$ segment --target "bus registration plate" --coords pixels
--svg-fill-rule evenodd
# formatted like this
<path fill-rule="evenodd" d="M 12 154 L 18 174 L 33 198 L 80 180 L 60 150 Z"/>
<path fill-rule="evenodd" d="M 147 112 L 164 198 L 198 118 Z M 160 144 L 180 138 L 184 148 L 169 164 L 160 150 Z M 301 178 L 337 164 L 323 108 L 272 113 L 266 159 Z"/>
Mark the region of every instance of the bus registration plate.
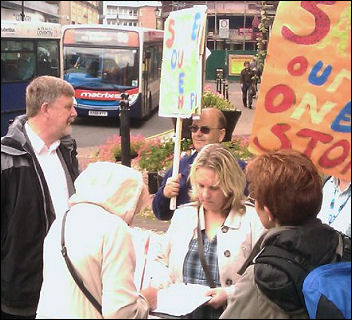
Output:
<path fill-rule="evenodd" d="M 108 112 L 106 111 L 99 111 L 89 110 L 88 115 L 91 116 L 108 116 Z"/>

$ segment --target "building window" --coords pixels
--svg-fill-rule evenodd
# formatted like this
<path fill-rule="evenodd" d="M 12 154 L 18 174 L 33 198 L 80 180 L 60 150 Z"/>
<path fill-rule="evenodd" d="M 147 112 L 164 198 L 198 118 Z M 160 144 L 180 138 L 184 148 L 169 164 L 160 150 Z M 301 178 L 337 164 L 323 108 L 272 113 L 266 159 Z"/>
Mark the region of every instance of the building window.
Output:
<path fill-rule="evenodd" d="M 251 10 L 257 10 L 258 8 L 257 4 L 255 4 L 251 3 L 253 4 L 248 4 L 248 9 Z"/>
<path fill-rule="evenodd" d="M 108 7 L 108 11 L 107 9 L 109 15 L 116 15 L 117 12 L 116 7 Z"/>

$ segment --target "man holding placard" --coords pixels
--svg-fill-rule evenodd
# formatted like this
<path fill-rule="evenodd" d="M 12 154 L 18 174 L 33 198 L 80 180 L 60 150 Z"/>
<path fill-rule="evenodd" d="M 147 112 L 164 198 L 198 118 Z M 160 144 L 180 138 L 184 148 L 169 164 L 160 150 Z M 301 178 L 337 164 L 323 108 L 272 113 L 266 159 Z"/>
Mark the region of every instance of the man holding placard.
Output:
<path fill-rule="evenodd" d="M 174 211 L 169 208 L 170 204 L 170 199 L 173 197 L 177 197 L 176 204 L 179 205 L 190 202 L 188 194 L 189 188 L 189 184 L 187 183 L 190 167 L 199 151 L 207 144 L 222 142 L 225 136 L 226 119 L 220 110 L 213 108 L 206 108 L 203 109 L 199 120 L 194 120 L 190 128 L 191 131 L 193 144 L 195 148 L 195 152 L 190 156 L 184 156 L 180 161 L 179 168 L 180 168 L 178 176 L 176 178 L 172 177 L 172 167 L 165 175 L 162 184 L 155 196 L 152 203 L 153 211 L 156 217 L 161 220 L 171 220 Z"/>
<path fill-rule="evenodd" d="M 204 73 L 205 57 L 204 58 L 205 44 L 206 15 L 207 7 L 203 5 L 193 6 L 195 7 L 171 12 L 165 23 L 164 41 L 162 62 L 159 109 L 159 116 L 166 117 L 176 118 L 176 131 L 173 166 L 173 171 L 169 173 L 169 177 L 172 175 L 174 181 L 179 183 L 179 165 L 185 165 L 188 171 L 189 164 L 180 163 L 180 154 L 182 123 L 184 118 L 189 118 L 193 116 L 200 116 L 201 112 L 201 102 Z M 176 208 L 176 197 L 168 198 L 164 197 L 163 193 L 159 191 L 153 204 L 156 216 L 164 220 L 171 219 L 173 210 Z M 161 188 L 164 189 L 165 179 Z M 162 203 L 161 208 L 159 203 L 161 200 Z M 194 162 L 192 157 L 189 161 Z M 186 198 L 188 201 L 188 196 L 186 192 Z M 160 212 L 163 213 L 161 218 Z"/>

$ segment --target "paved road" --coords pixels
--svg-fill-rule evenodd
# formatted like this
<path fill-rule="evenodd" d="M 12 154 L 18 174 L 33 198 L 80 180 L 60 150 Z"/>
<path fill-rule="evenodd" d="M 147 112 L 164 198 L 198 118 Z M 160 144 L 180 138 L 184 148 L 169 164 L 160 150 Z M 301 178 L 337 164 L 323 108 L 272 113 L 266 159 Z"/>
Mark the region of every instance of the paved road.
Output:
<path fill-rule="evenodd" d="M 116 135 L 120 135 L 120 126 L 119 119 L 111 119 L 95 117 L 80 118 L 82 117 L 76 119 L 72 127 L 72 136 L 77 140 L 77 145 L 81 148 L 94 147 L 105 143 L 107 138 Z M 146 121 L 131 121 L 130 124 L 131 134 L 134 135 L 141 134 L 145 137 L 149 137 L 168 130 L 172 130 L 172 119 L 159 117 L 156 110 L 153 115 Z"/>

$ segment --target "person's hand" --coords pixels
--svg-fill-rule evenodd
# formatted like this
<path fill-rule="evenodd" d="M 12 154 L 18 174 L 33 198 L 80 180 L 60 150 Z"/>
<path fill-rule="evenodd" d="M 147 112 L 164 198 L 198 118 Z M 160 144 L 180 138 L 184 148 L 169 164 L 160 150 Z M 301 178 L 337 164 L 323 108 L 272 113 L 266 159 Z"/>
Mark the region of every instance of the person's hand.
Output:
<path fill-rule="evenodd" d="M 208 301 L 207 305 L 208 305 L 216 309 L 220 308 L 220 307 L 225 305 L 227 301 L 227 296 L 226 292 L 223 288 L 219 287 L 219 288 L 210 289 L 206 294 L 213 297 Z"/>
<path fill-rule="evenodd" d="M 170 198 L 178 196 L 180 187 L 180 183 L 181 175 L 180 172 L 176 178 L 170 177 L 167 180 L 163 191 L 163 195 L 167 198 Z"/>
<path fill-rule="evenodd" d="M 158 289 L 154 287 L 148 287 L 142 290 L 141 289 L 141 293 L 146 299 L 148 304 L 149 310 L 154 310 L 157 306 L 157 295 Z"/>

